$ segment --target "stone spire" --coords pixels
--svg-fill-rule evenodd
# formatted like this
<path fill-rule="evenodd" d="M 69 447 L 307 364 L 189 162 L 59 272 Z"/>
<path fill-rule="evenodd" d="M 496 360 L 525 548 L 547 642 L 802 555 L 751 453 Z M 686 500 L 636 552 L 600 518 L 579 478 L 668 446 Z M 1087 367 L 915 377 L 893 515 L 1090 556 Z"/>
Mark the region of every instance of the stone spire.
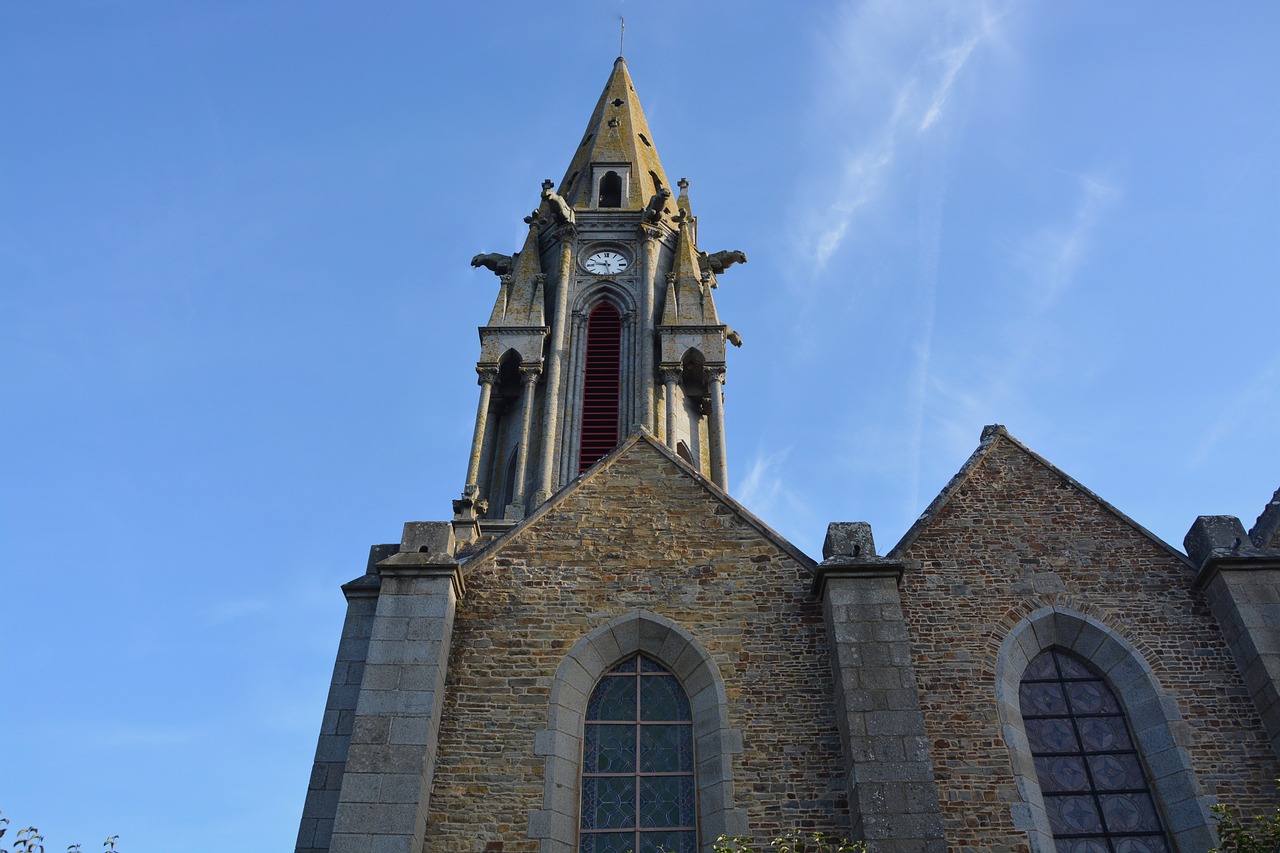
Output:
<path fill-rule="evenodd" d="M 680 221 L 668 294 L 668 302 L 664 307 L 661 326 L 693 325 L 698 326 L 714 326 L 719 324 L 710 286 L 712 276 L 703 272 L 693 232 L 692 216 L 687 211 L 687 196 L 682 195 L 686 205 Z M 723 360 L 723 341 L 717 347 L 719 359 Z M 714 353 L 703 353 L 708 357 L 712 357 Z"/>
<path fill-rule="evenodd" d="M 581 142 L 573 157 L 559 188 L 559 194 L 574 208 L 596 207 L 602 170 L 610 166 L 625 166 L 625 190 L 619 207 L 634 210 L 643 208 L 660 189 L 671 189 L 653 143 L 651 134 L 624 59 L 619 57 L 593 112 Z"/>
<path fill-rule="evenodd" d="M 513 258 L 511 274 L 502 277 L 501 287 L 489 323 L 489 327 L 541 327 L 545 325 L 544 290 L 545 277 L 542 273 L 538 248 L 539 229 L 536 222 L 530 225 L 523 249 Z"/>

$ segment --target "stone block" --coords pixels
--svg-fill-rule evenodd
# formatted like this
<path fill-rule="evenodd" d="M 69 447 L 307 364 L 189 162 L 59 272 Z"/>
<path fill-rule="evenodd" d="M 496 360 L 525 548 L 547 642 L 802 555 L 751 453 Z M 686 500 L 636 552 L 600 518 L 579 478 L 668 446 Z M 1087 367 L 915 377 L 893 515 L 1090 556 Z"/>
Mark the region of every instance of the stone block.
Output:
<path fill-rule="evenodd" d="M 447 561 L 451 561 L 456 547 L 452 525 L 448 522 L 406 522 L 403 529 L 400 552 L 425 553 L 434 556 L 438 555 Z"/>
<path fill-rule="evenodd" d="M 639 622 L 639 649 L 656 657 L 663 657 L 664 645 L 671 633 L 670 629 L 663 623 L 647 619 Z M 684 645 L 682 640 L 680 646 Z"/>
<path fill-rule="evenodd" d="M 383 775 L 379 773 L 359 773 L 349 772 L 345 774 L 341 794 L 341 801 L 349 803 L 379 803 Z"/>
<path fill-rule="evenodd" d="M 359 715 L 355 721 L 351 742 L 355 744 L 384 744 L 388 742 L 391 722 L 390 717 L 383 715 Z"/>
<path fill-rule="evenodd" d="M 1233 516 L 1218 515 L 1220 516 L 1199 516 L 1184 538 L 1184 548 L 1195 564 L 1199 566 L 1212 556 L 1219 556 L 1258 553 L 1239 519 Z"/>
<path fill-rule="evenodd" d="M 396 689 L 399 685 L 402 667 L 395 663 L 368 664 L 364 669 L 363 690 L 380 690 L 387 691 Z"/>
<path fill-rule="evenodd" d="M 867 522 L 832 522 L 828 526 L 822 550 L 824 560 L 839 557 L 862 559 L 872 559 L 877 556 L 871 527 Z"/>
<path fill-rule="evenodd" d="M 399 667 L 399 681 L 398 685 L 401 689 L 415 691 L 443 691 L 443 671 L 440 666 L 429 664 L 407 664 Z"/>
<path fill-rule="evenodd" d="M 399 773 L 401 774 L 384 774 L 381 786 L 381 802 L 389 803 L 417 805 L 422 792 L 423 782 L 421 774 Z"/>
<path fill-rule="evenodd" d="M 329 762 L 341 764 L 347 757 L 349 738 L 335 735 L 320 735 L 315 758 L 317 762 Z"/>
<path fill-rule="evenodd" d="M 403 744 L 426 745 L 434 740 L 434 727 L 430 716 L 395 716 L 390 722 L 389 744 Z"/>
<path fill-rule="evenodd" d="M 528 837 L 532 839 L 540 839 L 549 837 L 549 813 L 539 809 L 529 810 L 528 833 Z"/>
<path fill-rule="evenodd" d="M 639 618 L 635 618 L 626 618 L 613 622 L 610 627 L 619 648 L 624 655 L 639 648 Z"/>
<path fill-rule="evenodd" d="M 872 711 L 867 714 L 867 728 L 872 734 L 881 735 L 924 735 L 924 721 L 917 711 Z"/>

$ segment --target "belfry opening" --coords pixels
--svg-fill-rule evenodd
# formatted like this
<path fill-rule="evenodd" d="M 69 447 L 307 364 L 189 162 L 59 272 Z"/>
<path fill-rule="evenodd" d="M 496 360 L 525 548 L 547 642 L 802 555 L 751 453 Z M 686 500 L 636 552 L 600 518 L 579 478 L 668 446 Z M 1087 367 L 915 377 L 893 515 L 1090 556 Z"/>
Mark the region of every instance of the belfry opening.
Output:
<path fill-rule="evenodd" d="M 603 301 L 593 309 L 588 318 L 579 453 L 579 473 L 587 469 L 610 451 L 618 443 L 621 363 L 621 316 L 611 302 Z"/>

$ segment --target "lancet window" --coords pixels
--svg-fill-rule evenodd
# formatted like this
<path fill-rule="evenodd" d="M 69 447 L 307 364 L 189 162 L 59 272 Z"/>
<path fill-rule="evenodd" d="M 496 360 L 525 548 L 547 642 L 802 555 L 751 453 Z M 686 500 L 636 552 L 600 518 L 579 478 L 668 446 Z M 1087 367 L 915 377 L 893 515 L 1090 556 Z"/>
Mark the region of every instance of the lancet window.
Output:
<path fill-rule="evenodd" d="M 603 175 L 600 180 L 598 202 L 597 206 L 601 208 L 617 208 L 622 206 L 622 177 L 615 171 L 610 170 Z"/>
<path fill-rule="evenodd" d="M 579 853 L 658 853 L 697 853 L 696 808 L 692 717 L 689 700 L 678 679 L 660 664 L 637 653 L 603 675 L 588 700 L 584 729 Z"/>
<path fill-rule="evenodd" d="M 1055 845 L 1058 853 L 1167 853 L 1170 848 L 1132 732 L 1116 696 L 1101 676 L 1075 656 L 1056 648 L 1039 654 L 1029 665 L 1020 684 L 1019 698 L 1024 724 Z"/>

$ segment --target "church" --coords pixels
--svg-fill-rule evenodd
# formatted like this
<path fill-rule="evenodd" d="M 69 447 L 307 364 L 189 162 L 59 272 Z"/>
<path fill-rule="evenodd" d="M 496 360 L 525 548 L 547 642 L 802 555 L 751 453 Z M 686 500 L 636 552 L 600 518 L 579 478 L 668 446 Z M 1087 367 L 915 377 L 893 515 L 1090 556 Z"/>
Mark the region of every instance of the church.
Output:
<path fill-rule="evenodd" d="M 401 542 L 372 546 L 365 573 L 343 586 L 347 611 L 300 826 L 296 853 L 708 851 L 719 836 L 748 836 L 759 844 L 795 830 L 866 841 L 872 853 L 935 851 L 1202 853 L 1218 843 L 1210 807 L 1221 801 L 1252 815 L 1275 807 L 1280 749 L 1280 491 L 1248 532 L 1236 517 L 1201 516 L 1178 551 L 997 426 L 984 428 L 972 455 L 898 543 L 881 555 L 867 523 L 831 521 L 820 560 L 799 550 L 727 494 L 723 385 L 727 348 L 740 341 L 715 310 L 717 280 L 748 259 L 740 250 L 704 251 L 688 182 L 668 180 L 624 59 L 617 59 L 560 184 L 546 181 L 517 251 L 476 255 L 471 264 L 497 276 L 496 304 L 479 332 L 478 403 L 464 481 L 449 520 L 405 523 Z"/>

